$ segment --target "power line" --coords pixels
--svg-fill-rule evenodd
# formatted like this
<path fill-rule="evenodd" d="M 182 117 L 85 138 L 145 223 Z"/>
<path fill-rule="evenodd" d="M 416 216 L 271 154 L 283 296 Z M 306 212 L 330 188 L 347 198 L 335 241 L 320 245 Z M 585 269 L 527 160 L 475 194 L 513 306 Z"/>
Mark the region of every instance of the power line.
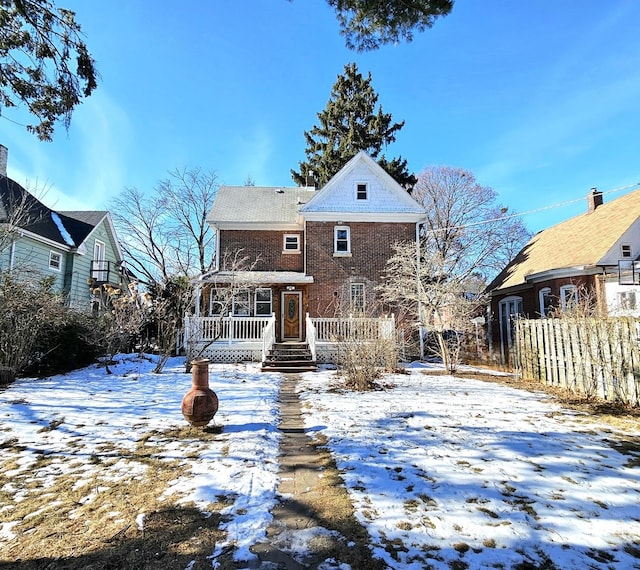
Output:
<path fill-rule="evenodd" d="M 442 228 L 435 228 L 426 230 L 427 232 L 432 233 L 468 228 L 525 216 L 573 204 L 584 200 L 584 196 L 577 198 L 541 207 L 523 212 L 518 212 L 508 215 L 504 215 L 494 218 L 461 225 Z M 640 182 L 604 191 L 601 191 L 602 195 L 614 193 L 640 186 Z"/>

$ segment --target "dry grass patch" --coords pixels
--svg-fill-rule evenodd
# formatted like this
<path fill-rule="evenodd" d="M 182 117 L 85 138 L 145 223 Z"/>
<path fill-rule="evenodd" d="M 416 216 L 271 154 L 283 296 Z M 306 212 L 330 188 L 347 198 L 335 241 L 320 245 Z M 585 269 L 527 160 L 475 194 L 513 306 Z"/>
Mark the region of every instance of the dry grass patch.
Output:
<path fill-rule="evenodd" d="M 225 535 L 218 528 L 221 521 L 219 511 L 229 504 L 227 497 L 221 497 L 219 502 L 209 505 L 206 514 L 191 505 L 178 505 L 179 496 L 163 497 L 163 493 L 177 477 L 189 475 L 183 460 L 163 457 L 163 443 L 179 439 L 190 445 L 215 438 L 215 434 L 192 428 L 147 433 L 139 439 L 135 450 L 121 449 L 112 444 L 103 446 L 109 457 L 94 455 L 89 463 L 80 463 L 76 457 L 67 457 L 55 454 L 38 456 L 37 464 L 24 469 L 17 462 L 18 455 L 13 443 L 3 447 L 12 449 L 15 454 L 0 463 L 0 497 L 3 507 L 0 511 L 0 523 L 9 523 L 13 539 L 0 543 L 0 565 L 4 568 L 25 570 L 147 568 L 185 569 L 193 560 L 192 570 L 211 568 L 211 554 Z M 227 552 L 221 568 L 235 568 Z"/>

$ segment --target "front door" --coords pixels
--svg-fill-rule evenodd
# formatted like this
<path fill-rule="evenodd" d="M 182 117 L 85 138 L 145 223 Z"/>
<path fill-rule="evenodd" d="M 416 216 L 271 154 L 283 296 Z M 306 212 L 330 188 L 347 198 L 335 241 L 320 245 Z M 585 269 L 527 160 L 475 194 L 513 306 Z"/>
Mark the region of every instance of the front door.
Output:
<path fill-rule="evenodd" d="M 282 296 L 281 311 L 282 315 L 281 319 L 282 329 L 282 340 L 285 341 L 301 340 L 301 291 L 295 291 L 293 292 L 283 292 Z"/>

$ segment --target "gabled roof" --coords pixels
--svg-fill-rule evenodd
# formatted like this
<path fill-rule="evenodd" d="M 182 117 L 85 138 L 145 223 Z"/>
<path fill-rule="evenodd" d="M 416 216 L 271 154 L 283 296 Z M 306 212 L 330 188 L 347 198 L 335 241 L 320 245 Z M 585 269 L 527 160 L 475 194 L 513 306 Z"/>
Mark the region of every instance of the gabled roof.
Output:
<path fill-rule="evenodd" d="M 19 184 L 7 177 L 0 175 L 0 222 L 7 220 L 16 209 L 23 209 L 25 213 L 20 215 L 18 221 L 20 227 L 36 236 L 55 243 L 64 248 L 73 249 L 78 248 L 104 219 L 109 216 L 107 211 L 79 211 L 57 212 L 47 207 Z"/>
<path fill-rule="evenodd" d="M 594 266 L 603 265 L 607 255 L 625 233 L 636 223 L 640 223 L 640 190 L 636 190 L 612 201 L 598 206 L 593 212 L 580 215 L 544 230 L 535 235 L 519 253 L 492 282 L 487 289 L 492 290 L 503 289 L 525 284 L 531 276 L 547 271 L 575 269 L 576 273 Z"/>
<path fill-rule="evenodd" d="M 339 212 L 379 214 L 414 214 L 419 217 L 424 217 L 424 208 L 415 200 L 379 165 L 365 151 L 360 151 L 320 190 L 316 192 L 312 199 L 300 209 L 301 213 L 308 218 L 310 213 Z M 375 199 L 364 201 L 356 200 L 355 193 L 351 191 L 353 183 L 358 179 L 363 177 L 371 178 L 378 183 L 370 189 Z"/>
<path fill-rule="evenodd" d="M 209 222 L 222 229 L 240 229 L 245 225 L 252 227 L 258 227 L 289 228 L 298 227 L 298 211 L 301 205 L 307 202 L 314 194 L 314 188 L 296 187 L 266 187 L 244 186 L 221 186 L 218 190 L 212 207 L 207 218 Z"/>

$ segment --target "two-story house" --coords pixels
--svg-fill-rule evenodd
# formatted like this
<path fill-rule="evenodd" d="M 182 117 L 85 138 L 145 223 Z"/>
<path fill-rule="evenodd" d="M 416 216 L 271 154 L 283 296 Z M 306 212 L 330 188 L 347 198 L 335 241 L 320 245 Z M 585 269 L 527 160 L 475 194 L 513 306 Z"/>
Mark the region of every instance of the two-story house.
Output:
<path fill-rule="evenodd" d="M 633 191 L 605 204 L 602 192 L 593 189 L 587 196 L 587 212 L 541 231 L 535 235 L 518 254 L 498 275 L 488 287 L 491 297 L 491 336 L 494 347 L 499 348 L 502 359 L 506 361 L 513 338 L 513 319 L 517 314 L 530 318 L 544 318 L 565 310 L 583 300 L 597 305 L 600 311 L 611 316 L 640 316 L 640 190 Z"/>
<path fill-rule="evenodd" d="M 21 279 L 52 279 L 54 290 L 63 293 L 69 306 L 80 309 L 91 309 L 95 301 L 94 290 L 105 284 L 120 288 L 126 284 L 122 253 L 110 215 L 107 211 L 56 211 L 46 206 L 19 184 L 7 176 L 7 148 L 0 144 L 0 223 L 4 238 L 0 242 L 0 273 L 9 271 Z"/>
<path fill-rule="evenodd" d="M 196 320 L 191 320 L 192 332 L 198 322 L 196 338 L 200 346 L 206 337 L 204 319 L 220 319 L 220 310 L 227 310 L 224 333 L 218 327 L 218 340 L 199 353 L 218 359 L 260 359 L 266 333 L 273 342 L 304 342 L 313 339 L 329 341 L 328 324 L 355 314 L 378 319 L 375 286 L 380 283 L 395 242 L 415 240 L 417 223 L 424 218 L 424 209 L 386 172 L 364 152 L 359 152 L 323 187 L 286 187 L 220 186 L 208 219 L 216 234 L 216 268 L 199 279 L 201 295 Z M 216 291 L 229 286 L 235 287 L 231 304 L 221 303 Z M 237 251 L 245 261 L 242 267 L 234 266 L 238 258 Z M 264 332 L 269 320 L 273 330 Z"/>

